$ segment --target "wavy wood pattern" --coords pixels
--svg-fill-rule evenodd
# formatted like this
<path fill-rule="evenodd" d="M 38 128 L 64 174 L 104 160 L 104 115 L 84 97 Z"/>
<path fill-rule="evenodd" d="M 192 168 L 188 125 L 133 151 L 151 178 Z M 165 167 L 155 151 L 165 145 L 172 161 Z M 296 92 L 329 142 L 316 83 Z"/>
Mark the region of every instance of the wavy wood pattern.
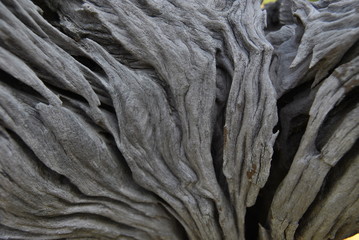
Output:
<path fill-rule="evenodd" d="M 359 13 L 359 1 L 353 0 L 308 2 L 303 0 L 278 1 L 261 9 L 258 0 L 154 0 L 0 0 L 0 239 L 7 239 L 234 239 L 341 239 L 358 231 L 358 165 Z"/>

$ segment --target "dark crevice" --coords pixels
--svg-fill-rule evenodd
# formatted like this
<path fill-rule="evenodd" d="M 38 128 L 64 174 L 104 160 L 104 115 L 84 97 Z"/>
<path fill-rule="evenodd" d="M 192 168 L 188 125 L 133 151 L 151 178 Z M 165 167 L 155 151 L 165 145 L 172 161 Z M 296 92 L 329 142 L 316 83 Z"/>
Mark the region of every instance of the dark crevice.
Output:
<path fill-rule="evenodd" d="M 278 110 L 278 114 L 279 114 L 281 109 L 283 108 L 288 104 L 293 102 L 296 97 L 299 93 L 304 92 L 310 91 L 311 87 L 311 85 L 313 81 L 308 81 L 290 90 L 284 94 L 278 99 L 277 104 Z M 308 93 L 307 93 L 308 95 L 310 94 Z M 281 120 L 280 118 L 279 120 Z"/>
<path fill-rule="evenodd" d="M 280 6 L 280 2 L 278 0 L 277 2 L 271 3 L 269 3 L 265 5 L 265 9 L 267 13 L 267 25 L 265 29 L 265 31 L 271 32 L 272 31 L 276 31 L 280 29 L 283 25 L 280 22 L 279 18 L 280 10 L 279 11 Z"/>
<path fill-rule="evenodd" d="M 259 217 L 262 213 L 260 211 L 262 210 L 255 205 L 246 209 L 245 222 L 245 239 L 251 240 L 255 240 L 258 239 Z"/>
<path fill-rule="evenodd" d="M 102 23 L 101 21 L 90 12 L 86 11 L 76 11 L 80 20 L 76 24 L 77 28 L 76 30 L 68 29 L 63 21 L 65 19 L 72 19 L 67 16 L 68 6 L 59 3 L 44 1 L 46 0 L 32 0 L 34 4 L 40 7 L 43 11 L 43 18 L 63 33 L 76 41 L 86 38 L 88 38 L 96 42 L 103 47 L 119 62 L 133 69 L 147 69 L 153 67 L 143 59 L 141 57 L 135 56 L 120 43 Z M 83 56 L 72 56 L 75 58 L 81 63 L 97 73 L 103 75 L 104 71 L 95 62 L 88 58 Z M 102 3 L 101 7 L 111 9 L 111 5 L 107 6 Z M 82 6 L 82 1 L 75 1 L 78 6 Z M 93 1 L 92 4 L 97 5 Z"/>
<path fill-rule="evenodd" d="M 326 118 L 320 128 L 315 142 L 316 147 L 320 151 L 330 138 L 335 132 L 340 125 L 346 118 L 348 113 L 355 109 L 357 104 L 359 103 L 359 87 L 355 87 L 353 90 L 348 93 L 342 101 L 338 104 L 327 114 Z"/>
<path fill-rule="evenodd" d="M 83 103 L 83 102 L 80 101 L 80 103 L 75 100 L 70 98 L 66 96 L 61 96 L 62 104 L 63 102 L 62 106 L 69 110 L 83 120 L 92 126 L 94 126 L 98 127 L 98 124 L 94 123 L 93 119 L 92 119 L 84 109 L 79 106 L 79 105 Z"/>
<path fill-rule="evenodd" d="M 169 210 L 166 208 L 172 208 L 165 200 L 160 197 L 161 196 L 156 195 L 160 202 L 159 204 L 162 208 L 167 214 L 167 216 L 171 216 L 173 220 L 176 224 L 176 234 L 178 237 L 179 238 L 184 240 L 188 240 L 190 239 L 184 227 L 181 223 L 176 217 L 177 216 L 173 216 Z M 174 209 L 173 211 L 175 211 Z"/>
<path fill-rule="evenodd" d="M 98 43 L 107 50 L 107 52 L 111 54 L 117 61 L 126 66 L 132 69 L 137 69 L 147 71 L 149 70 L 154 72 L 155 71 L 152 65 L 139 57 L 136 56 L 129 51 L 123 46 L 115 39 L 109 34 L 109 37 L 105 39 L 101 39 L 98 37 L 89 35 L 88 37 Z"/>
<path fill-rule="evenodd" d="M 328 194 L 333 187 L 337 182 L 351 166 L 352 162 L 358 157 L 359 153 L 359 140 L 358 138 L 349 151 L 345 153 L 345 154 L 334 167 L 331 168 L 323 182 L 318 199 L 322 199 L 322 197 Z"/>
<path fill-rule="evenodd" d="M 44 81 L 43 80 L 44 85 L 53 92 L 58 94 L 59 96 L 60 94 L 60 98 L 67 97 L 67 98 L 76 100 L 87 105 L 88 105 L 88 101 L 82 96 L 72 91 L 61 88 L 53 85 Z"/>
<path fill-rule="evenodd" d="M 141 57 L 135 56 L 118 41 L 101 21 L 101 20 L 92 13 L 85 10 L 76 12 L 77 16 L 76 29 L 71 29 L 66 27 L 67 24 L 63 22 L 63 19 L 71 19 L 71 17 L 67 16 L 68 6 L 63 4 L 54 3 L 46 4 L 44 0 L 33 0 L 39 6 L 50 16 L 44 16 L 44 18 L 66 35 L 76 41 L 86 38 L 90 39 L 97 43 L 104 48 L 119 62 L 133 69 L 144 69 L 151 68 L 151 65 L 145 61 Z M 95 73 L 98 69 L 101 73 L 103 71 L 91 60 L 83 56 L 74 56 L 77 60 L 86 66 L 91 68 L 94 67 Z M 105 4 L 103 1 L 100 8 L 111 9 L 112 12 L 113 6 Z M 75 5 L 81 6 L 83 1 L 75 1 Z M 124 27 L 122 23 L 118 22 L 119 27 Z M 56 11 L 60 13 L 60 19 L 59 16 Z M 93 1 L 92 4 L 97 5 Z M 114 11 L 113 14 L 117 14 Z M 53 20 L 59 20 L 57 22 Z"/>
<path fill-rule="evenodd" d="M 225 238 L 225 234 L 223 230 L 223 229 L 220 224 L 220 218 L 219 213 L 216 209 L 216 203 L 212 200 L 210 200 L 211 202 L 212 207 L 213 211 L 213 218 L 216 222 L 217 223 L 217 227 L 219 230 L 221 237 L 220 239 L 227 239 Z"/>
<path fill-rule="evenodd" d="M 224 147 L 227 135 L 227 129 L 225 129 L 225 119 L 228 98 L 231 87 L 233 76 L 230 74 L 232 73 L 230 64 L 226 64 L 226 60 L 227 58 L 222 51 L 218 49 L 216 53 L 216 91 L 214 123 L 213 129 L 213 133 L 211 141 L 211 152 L 213 164 L 217 181 L 221 188 L 225 196 L 229 201 L 230 197 L 229 190 L 227 180 L 223 172 L 223 155 Z M 219 215 L 218 211 L 214 211 L 214 218 L 219 220 Z M 224 238 L 225 234 L 220 226 L 222 238 Z"/>
<path fill-rule="evenodd" d="M 351 148 L 339 161 L 335 166 L 331 168 L 323 181 L 321 188 L 316 197 L 300 220 L 299 224 L 300 228 L 296 231 L 296 235 L 300 235 L 302 230 L 305 226 L 308 219 L 313 212 L 314 209 L 322 204 L 322 200 L 331 193 L 331 191 L 340 178 L 344 175 L 347 170 L 352 167 L 352 163 L 359 154 L 359 141 L 358 139 Z"/>
<path fill-rule="evenodd" d="M 159 81 L 158 83 L 161 85 L 166 95 L 166 98 L 172 114 L 177 113 L 177 103 L 176 105 L 175 97 L 171 88 L 165 81 Z M 179 116 L 178 117 L 179 119 Z"/>
<path fill-rule="evenodd" d="M 46 21 L 47 20 L 50 23 L 56 23 L 60 22 L 60 18 L 57 12 L 53 11 L 47 4 L 46 1 L 42 0 L 31 0 L 34 4 L 41 8 L 43 12 L 42 15 Z"/>
<path fill-rule="evenodd" d="M 48 88 L 56 94 L 58 94 L 64 106 L 66 106 L 79 115 L 90 124 L 99 127 L 99 123 L 94 122 L 94 121 L 83 108 L 79 107 L 79 104 L 84 104 L 87 109 L 88 106 L 88 102 L 85 98 L 78 94 L 71 91 L 60 88 L 47 83 L 44 83 Z M 99 107 L 99 108 L 104 110 L 111 114 L 116 120 L 116 122 L 118 122 L 115 108 L 113 107 L 112 100 L 111 98 L 108 98 L 108 103 L 103 103 L 102 101 Z M 104 132 L 105 131 L 106 131 L 103 126 L 101 126 Z"/>
<path fill-rule="evenodd" d="M 158 75 L 154 69 L 147 69 L 148 71 L 146 75 L 163 89 L 167 103 L 170 109 L 170 114 L 178 130 L 179 128 L 181 136 L 183 132 L 182 129 L 181 119 L 179 114 L 175 96 L 173 91 L 171 87 L 165 80 L 161 78 L 159 74 Z"/>
<path fill-rule="evenodd" d="M 343 65 L 348 63 L 354 59 L 354 58 L 358 57 L 359 53 L 359 40 L 355 42 L 345 53 L 338 64 L 337 64 L 332 68 L 329 71 L 327 77 L 331 75 L 332 75 L 335 70 Z"/>
<path fill-rule="evenodd" d="M 335 69 L 339 66 L 350 62 L 351 61 L 355 58 L 359 56 L 359 41 L 358 39 L 352 46 L 344 55 L 339 63 L 334 69 Z"/>
<path fill-rule="evenodd" d="M 344 64 L 347 64 L 359 55 L 359 41 L 356 42 L 347 50 L 339 62 L 334 66 L 327 70 L 327 72 L 325 76 L 321 77 L 321 81 L 316 82 L 316 85 L 313 85 L 312 88 L 316 87 L 318 85 L 322 82 L 329 77 L 334 74 L 335 77 L 335 70 L 339 68 Z M 330 58 L 332 56 L 326 56 L 328 57 L 324 57 L 315 65 L 317 66 L 313 69 L 319 70 L 317 69 L 325 69 L 328 64 L 327 63 L 331 61 Z"/>
<path fill-rule="evenodd" d="M 106 131 L 98 131 L 98 133 L 104 141 L 105 141 L 108 148 L 112 153 L 115 157 L 114 158 L 118 163 L 125 174 L 130 180 L 132 176 L 132 171 L 127 162 L 125 158 L 120 150 L 117 145 L 115 139 L 112 134 Z M 146 195 L 153 195 L 153 193 L 144 188 L 138 184 L 136 183 L 132 183 L 137 185 L 138 189 L 141 189 L 141 192 Z"/>
<path fill-rule="evenodd" d="M 302 137 L 305 131 L 309 117 L 309 110 L 314 99 L 314 93 L 312 95 L 311 82 L 307 82 L 291 90 L 280 98 L 277 103 L 279 117 L 277 126 L 272 130 L 275 132 L 279 130 L 279 134 L 273 148 L 274 152 L 272 158 L 270 173 L 266 184 L 260 191 L 255 205 L 247 209 L 246 216 L 246 239 L 252 239 L 254 240 L 258 238 L 258 232 L 259 224 L 266 228 L 268 228 L 267 220 L 271 204 L 275 193 L 278 187 L 288 172 L 299 146 Z M 299 107 L 293 110 L 293 106 Z"/>
<path fill-rule="evenodd" d="M 230 69 L 225 65 L 224 60 L 226 57 L 219 49 L 216 54 L 216 88 L 215 111 L 216 115 L 215 116 L 214 129 L 211 142 L 211 153 L 213 161 L 214 168 L 217 180 L 221 188 L 227 199 L 230 199 L 227 180 L 223 172 L 223 160 L 224 138 L 227 133 L 224 128 L 225 122 L 225 115 L 229 93 L 231 86 L 232 82 L 232 78 Z"/>
<path fill-rule="evenodd" d="M 153 4 L 149 4 L 149 2 L 145 0 L 138 0 L 134 1 L 135 5 L 143 11 L 147 16 L 154 17 L 158 17 L 162 15 L 162 12 L 156 8 Z"/>
<path fill-rule="evenodd" d="M 279 120 L 272 130 L 273 135 L 274 134 L 278 132 L 279 130 L 280 132 L 280 125 Z"/>
<path fill-rule="evenodd" d="M 50 7 L 46 0 L 31 0 L 34 4 L 38 6 L 42 11 L 42 17 L 49 23 L 54 27 L 60 31 L 60 32 L 64 33 L 64 32 L 60 24 L 60 17 L 58 13 Z"/>
<path fill-rule="evenodd" d="M 106 74 L 102 67 L 93 60 L 91 58 L 84 56 L 71 56 L 74 58 L 83 65 L 90 69 L 92 71 L 102 76 L 106 76 Z"/>
<path fill-rule="evenodd" d="M 186 227 L 182 224 L 180 219 L 177 218 L 182 218 L 181 216 L 176 209 L 171 206 L 171 204 L 170 204 L 160 196 L 158 195 L 154 196 L 158 199 L 158 203 L 163 209 L 167 214 L 167 216 L 171 216 L 172 219 L 177 223 L 176 228 L 177 226 L 178 233 L 177 233 L 180 238 L 184 240 L 188 240 L 190 239 L 188 234 L 186 230 Z M 189 210 L 184 210 L 187 211 Z"/>
<path fill-rule="evenodd" d="M 106 104 L 102 102 L 101 101 L 101 105 L 99 106 L 100 108 L 105 110 L 109 112 L 109 113 L 116 114 L 115 107 L 114 109 L 113 105 Z"/>
<path fill-rule="evenodd" d="M 299 113 L 293 117 L 288 121 L 289 129 L 286 138 L 282 138 L 280 135 L 281 143 L 276 142 L 274 148 L 278 153 L 278 157 L 280 162 L 280 166 L 275 166 L 284 171 L 280 176 L 284 177 L 289 170 L 291 164 L 300 144 L 300 142 L 305 131 L 309 118 L 309 113 Z"/>
<path fill-rule="evenodd" d="M 30 94 L 32 98 L 38 102 L 43 102 L 48 104 L 48 102 L 41 94 L 31 87 L 19 80 L 15 78 L 11 75 L 1 69 L 0 70 L 0 81 L 5 84 L 7 85 L 11 88 L 23 94 L 29 96 Z"/>

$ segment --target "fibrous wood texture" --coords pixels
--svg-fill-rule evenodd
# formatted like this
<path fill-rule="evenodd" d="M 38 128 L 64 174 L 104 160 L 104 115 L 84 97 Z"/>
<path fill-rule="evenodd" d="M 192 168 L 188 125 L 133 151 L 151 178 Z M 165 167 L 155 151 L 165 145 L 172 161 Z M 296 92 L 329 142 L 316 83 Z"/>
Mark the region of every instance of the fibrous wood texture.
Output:
<path fill-rule="evenodd" d="M 340 239 L 358 231 L 359 213 L 358 101 L 359 71 L 359 1 L 352 0 L 308 2 L 303 0 L 281 1 L 261 9 L 258 0 L 31 0 L 0 0 L 0 239 L 245 239 Z"/>

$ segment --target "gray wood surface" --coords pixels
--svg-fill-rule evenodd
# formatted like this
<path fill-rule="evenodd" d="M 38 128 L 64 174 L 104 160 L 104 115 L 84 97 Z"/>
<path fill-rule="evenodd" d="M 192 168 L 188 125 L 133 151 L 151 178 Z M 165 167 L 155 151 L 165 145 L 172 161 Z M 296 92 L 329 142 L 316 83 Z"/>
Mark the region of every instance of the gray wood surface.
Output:
<path fill-rule="evenodd" d="M 303 0 L 282 0 L 261 8 L 258 0 L 0 0 L 0 239 L 162 239 L 245 240 L 342 239 L 359 231 L 359 156 L 358 151 L 359 121 L 359 0 L 325 0 L 314 2 Z"/>

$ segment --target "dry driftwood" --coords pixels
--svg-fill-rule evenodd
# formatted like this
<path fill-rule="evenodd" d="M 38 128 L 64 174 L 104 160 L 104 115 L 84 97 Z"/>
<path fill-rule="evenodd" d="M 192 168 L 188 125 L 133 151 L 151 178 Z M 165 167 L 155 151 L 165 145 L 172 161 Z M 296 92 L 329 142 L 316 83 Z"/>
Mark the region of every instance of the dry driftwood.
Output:
<path fill-rule="evenodd" d="M 0 239 L 264 239 L 341 239 L 359 230 L 358 92 L 359 80 L 359 2 L 355 0 L 320 1 L 313 3 L 302 0 L 280 1 L 261 9 L 257 0 L 24 0 L 0 0 Z"/>

